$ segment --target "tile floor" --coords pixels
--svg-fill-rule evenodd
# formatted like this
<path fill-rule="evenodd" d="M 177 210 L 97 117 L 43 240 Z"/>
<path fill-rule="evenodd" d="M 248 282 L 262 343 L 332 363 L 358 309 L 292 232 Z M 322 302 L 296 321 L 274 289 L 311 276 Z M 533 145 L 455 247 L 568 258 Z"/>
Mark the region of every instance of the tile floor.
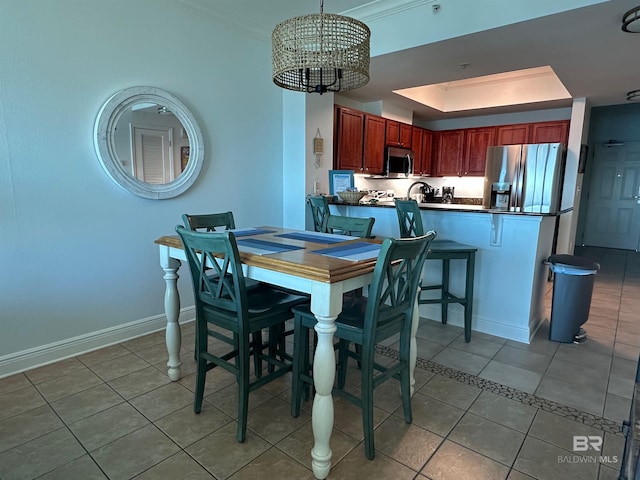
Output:
<path fill-rule="evenodd" d="M 549 342 L 547 321 L 529 346 L 474 332 L 471 343 L 465 345 L 461 329 L 424 319 L 418 332 L 420 357 L 416 371 L 417 391 L 413 399 L 413 424 L 404 423 L 396 385 L 386 383 L 376 391 L 376 459 L 368 462 L 364 455 L 359 410 L 338 400 L 332 441 L 333 466 L 329 479 L 510 479 L 617 479 L 625 440 L 619 432 L 621 421 L 628 417 L 640 345 L 640 257 L 637 253 L 597 249 L 579 249 L 577 253 L 601 261 L 587 325 L 588 341 L 580 345 Z M 251 394 L 248 439 L 243 445 L 235 442 L 235 414 L 236 396 L 233 378 L 224 371 L 212 370 L 207 379 L 206 403 L 200 416 L 193 415 L 193 325 L 183 326 L 184 377 L 172 384 L 165 374 L 166 354 L 163 331 L 0 380 L 0 479 L 225 479 L 282 478 L 313 479 L 309 464 L 312 441 L 309 401 L 298 419 L 289 416 L 289 376 Z M 573 451 L 573 435 L 602 437 L 602 452 L 586 451 L 581 458 Z M 395 355 L 393 343 L 379 348 L 379 359 Z"/>

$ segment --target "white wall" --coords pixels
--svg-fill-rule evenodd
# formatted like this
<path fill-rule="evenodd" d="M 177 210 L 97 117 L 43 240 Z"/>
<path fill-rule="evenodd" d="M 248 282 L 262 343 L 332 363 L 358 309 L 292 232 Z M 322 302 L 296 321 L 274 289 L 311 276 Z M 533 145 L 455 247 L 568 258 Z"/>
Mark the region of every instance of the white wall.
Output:
<path fill-rule="evenodd" d="M 282 166 L 282 91 L 271 83 L 270 45 L 226 29 L 167 2 L 151 0 L 74 1 L 0 0 L 0 229 L 0 365 L 23 352 L 32 352 L 51 344 L 105 329 L 116 329 L 125 324 L 162 317 L 164 285 L 154 238 L 172 233 L 182 214 L 233 210 L 237 225 L 282 224 L 283 173 Z M 192 110 L 204 133 L 205 163 L 200 177 L 189 191 L 174 199 L 158 201 L 139 198 L 120 189 L 104 173 L 93 150 L 92 129 L 99 107 L 116 90 L 137 85 L 154 85 L 175 94 Z M 187 270 L 183 266 L 180 292 L 183 305 L 193 304 Z"/>

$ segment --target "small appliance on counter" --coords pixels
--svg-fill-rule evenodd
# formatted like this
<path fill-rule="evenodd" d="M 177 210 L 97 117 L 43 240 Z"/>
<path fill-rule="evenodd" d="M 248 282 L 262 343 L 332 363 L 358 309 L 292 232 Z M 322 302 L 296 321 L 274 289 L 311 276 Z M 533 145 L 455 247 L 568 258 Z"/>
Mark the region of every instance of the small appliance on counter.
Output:
<path fill-rule="evenodd" d="M 406 198 L 411 199 L 411 193 L 414 186 L 420 185 L 420 194 L 417 200 L 421 203 L 434 202 L 436 190 L 430 185 L 423 181 L 416 181 L 410 185 L 407 191 Z"/>
<path fill-rule="evenodd" d="M 454 191 L 455 187 L 450 186 L 443 186 L 442 189 L 442 202 L 450 204 L 453 203 L 454 195 Z"/>

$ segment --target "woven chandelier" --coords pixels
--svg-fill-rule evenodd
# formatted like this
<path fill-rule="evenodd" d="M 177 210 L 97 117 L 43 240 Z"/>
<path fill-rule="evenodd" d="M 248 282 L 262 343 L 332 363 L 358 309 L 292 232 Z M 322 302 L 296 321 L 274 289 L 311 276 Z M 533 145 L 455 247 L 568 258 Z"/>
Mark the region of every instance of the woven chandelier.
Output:
<path fill-rule="evenodd" d="M 323 0 L 321 0 L 320 13 L 294 17 L 277 25 L 272 34 L 272 58 L 273 80 L 276 85 L 286 89 L 311 93 L 337 92 L 359 88 L 367 84 L 369 80 L 370 46 L 370 30 L 364 23 L 352 18 L 335 14 L 324 14 L 323 9 Z"/>

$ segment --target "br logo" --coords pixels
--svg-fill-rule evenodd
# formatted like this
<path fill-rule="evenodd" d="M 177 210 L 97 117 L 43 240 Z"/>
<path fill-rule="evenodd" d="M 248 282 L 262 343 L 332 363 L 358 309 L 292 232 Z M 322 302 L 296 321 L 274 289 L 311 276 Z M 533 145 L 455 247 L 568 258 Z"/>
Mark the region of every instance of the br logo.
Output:
<path fill-rule="evenodd" d="M 588 451 L 590 449 L 597 451 L 601 451 L 603 440 L 601 436 L 583 436 L 577 435 L 573 437 L 573 451 L 578 452 Z"/>

